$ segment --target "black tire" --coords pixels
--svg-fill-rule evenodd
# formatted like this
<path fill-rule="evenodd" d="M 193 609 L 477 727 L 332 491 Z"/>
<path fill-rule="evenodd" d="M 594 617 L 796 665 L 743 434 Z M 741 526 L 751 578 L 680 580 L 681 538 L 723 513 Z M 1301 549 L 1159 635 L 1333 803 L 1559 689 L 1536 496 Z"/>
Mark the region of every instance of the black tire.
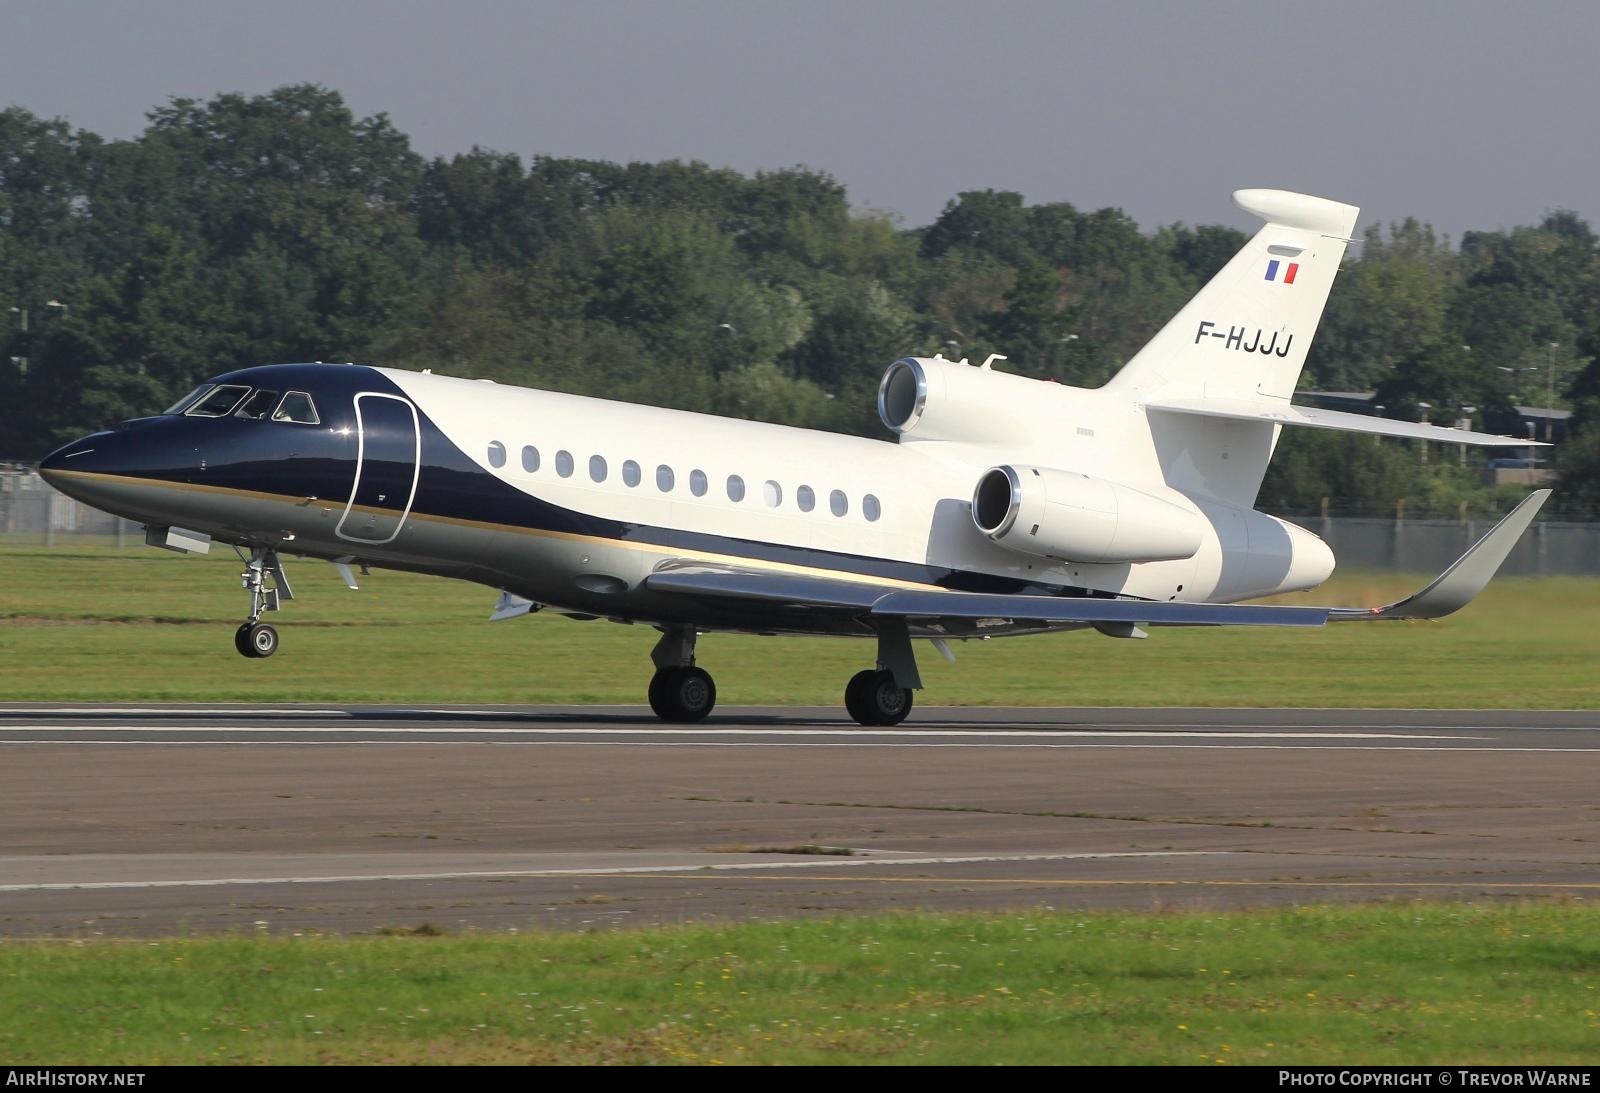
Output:
<path fill-rule="evenodd" d="M 845 706 L 852 719 L 862 726 L 871 726 L 875 724 L 866 692 L 874 685 L 877 672 L 869 669 L 859 672 L 849 680 L 845 693 Z"/>
<path fill-rule="evenodd" d="M 851 678 L 846 690 L 846 708 L 856 722 L 866 727 L 883 727 L 896 725 L 905 720 L 913 706 L 913 692 L 896 684 L 893 673 L 886 670 L 866 670 Z"/>
<path fill-rule="evenodd" d="M 671 673 L 672 669 L 660 669 L 653 674 L 648 685 L 648 702 L 653 712 L 660 718 L 664 720 L 668 719 L 664 702 L 664 680 Z"/>
<path fill-rule="evenodd" d="M 673 723 L 691 723 L 703 720 L 715 706 L 716 688 L 710 674 L 697 667 L 689 666 L 658 671 L 652 679 L 649 688 L 650 703 L 653 710 L 662 720 Z"/>
<path fill-rule="evenodd" d="M 278 635 L 274 627 L 268 624 L 258 623 L 249 627 L 247 633 L 247 641 L 251 650 L 250 655 L 257 658 L 266 658 L 271 656 L 277 651 L 279 643 Z"/>
<path fill-rule="evenodd" d="M 244 622 L 236 630 L 234 636 L 234 644 L 237 652 L 242 656 L 253 659 L 257 656 L 250 645 L 248 636 L 251 625 L 249 622 Z"/>

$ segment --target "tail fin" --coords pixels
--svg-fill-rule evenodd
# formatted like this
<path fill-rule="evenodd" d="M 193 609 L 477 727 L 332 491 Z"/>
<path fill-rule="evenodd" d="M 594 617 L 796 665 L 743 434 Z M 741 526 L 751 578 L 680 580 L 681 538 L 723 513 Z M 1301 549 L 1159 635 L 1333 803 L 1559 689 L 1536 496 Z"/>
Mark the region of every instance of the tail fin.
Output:
<path fill-rule="evenodd" d="M 1265 220 L 1266 224 L 1244 247 L 1108 384 L 1108 390 L 1146 400 L 1208 398 L 1288 400 L 1292 395 L 1358 213 L 1356 207 L 1316 197 L 1271 189 L 1244 189 L 1232 194 L 1236 206 Z"/>
<path fill-rule="evenodd" d="M 1251 412 L 1288 407 L 1359 210 L 1352 206 L 1286 191 L 1251 189 L 1234 192 L 1234 203 L 1268 222 L 1231 261 L 1101 390 L 1149 409 L 1143 414 L 1157 470 L 1165 484 L 1194 496 L 1208 496 L 1238 507 L 1253 507 L 1281 428 L 1264 413 L 1252 420 Z M 1204 409 L 1227 404 L 1234 417 L 1205 416 Z M 1191 413 L 1167 413 L 1156 407 L 1189 404 Z"/>

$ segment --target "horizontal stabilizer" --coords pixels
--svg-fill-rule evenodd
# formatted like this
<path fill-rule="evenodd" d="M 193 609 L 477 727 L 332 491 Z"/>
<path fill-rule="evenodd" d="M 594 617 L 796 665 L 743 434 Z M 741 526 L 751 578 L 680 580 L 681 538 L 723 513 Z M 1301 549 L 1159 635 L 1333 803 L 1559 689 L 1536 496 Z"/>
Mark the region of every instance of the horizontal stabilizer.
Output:
<path fill-rule="evenodd" d="M 1316 428 L 1402 438 L 1481 446 L 1520 447 L 1545 447 L 1544 443 L 1518 438 L 1323 409 L 1298 406 L 1279 400 L 1186 399 L 1149 402 L 1145 408 L 1165 412 Z"/>
<path fill-rule="evenodd" d="M 1330 621 L 1357 621 L 1440 618 L 1459 610 L 1479 594 L 1498 570 L 1535 517 L 1552 490 L 1544 489 L 1530 494 L 1464 554 L 1424 589 L 1410 597 L 1383 607 L 1367 609 L 1334 608 L 1329 614 Z"/>

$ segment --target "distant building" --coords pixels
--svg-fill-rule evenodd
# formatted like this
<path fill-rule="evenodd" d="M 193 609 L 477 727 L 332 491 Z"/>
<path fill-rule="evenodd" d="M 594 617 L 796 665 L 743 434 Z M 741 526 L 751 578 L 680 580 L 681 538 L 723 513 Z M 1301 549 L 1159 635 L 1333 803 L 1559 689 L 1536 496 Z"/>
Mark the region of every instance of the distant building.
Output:
<path fill-rule="evenodd" d="M 1566 440 L 1571 414 L 1571 410 L 1519 405 L 1507 411 L 1483 411 L 1483 430 L 1495 434 L 1559 444 Z M 1372 416 L 1383 416 L 1375 402 L 1375 392 L 1297 391 L 1293 400 L 1298 405 Z"/>
<path fill-rule="evenodd" d="M 1321 409 L 1375 416 L 1373 403 L 1375 392 L 1297 391 L 1292 401 L 1296 404 Z"/>
<path fill-rule="evenodd" d="M 1571 414 L 1570 410 L 1523 406 L 1515 406 L 1516 417 L 1511 419 L 1517 428 L 1504 430 L 1507 434 L 1521 437 L 1531 435 L 1532 439 L 1558 444 L 1566 439 Z"/>

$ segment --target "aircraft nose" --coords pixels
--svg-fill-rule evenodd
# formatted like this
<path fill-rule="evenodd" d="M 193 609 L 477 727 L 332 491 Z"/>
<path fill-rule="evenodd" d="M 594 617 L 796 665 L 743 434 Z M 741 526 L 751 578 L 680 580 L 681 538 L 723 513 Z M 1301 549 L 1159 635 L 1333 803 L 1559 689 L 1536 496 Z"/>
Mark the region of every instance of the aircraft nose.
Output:
<path fill-rule="evenodd" d="M 92 438 L 86 437 L 71 442 L 51 452 L 41 460 L 38 466 L 39 475 L 47 482 L 58 489 L 65 477 L 72 457 L 85 455 L 93 447 L 86 443 Z"/>
<path fill-rule="evenodd" d="M 39 474 L 49 485 L 63 493 L 81 500 L 86 500 L 80 487 L 85 473 L 105 473 L 116 461 L 113 454 L 106 450 L 115 433 L 107 431 L 88 435 L 63 445 L 43 458 L 38 465 Z"/>

